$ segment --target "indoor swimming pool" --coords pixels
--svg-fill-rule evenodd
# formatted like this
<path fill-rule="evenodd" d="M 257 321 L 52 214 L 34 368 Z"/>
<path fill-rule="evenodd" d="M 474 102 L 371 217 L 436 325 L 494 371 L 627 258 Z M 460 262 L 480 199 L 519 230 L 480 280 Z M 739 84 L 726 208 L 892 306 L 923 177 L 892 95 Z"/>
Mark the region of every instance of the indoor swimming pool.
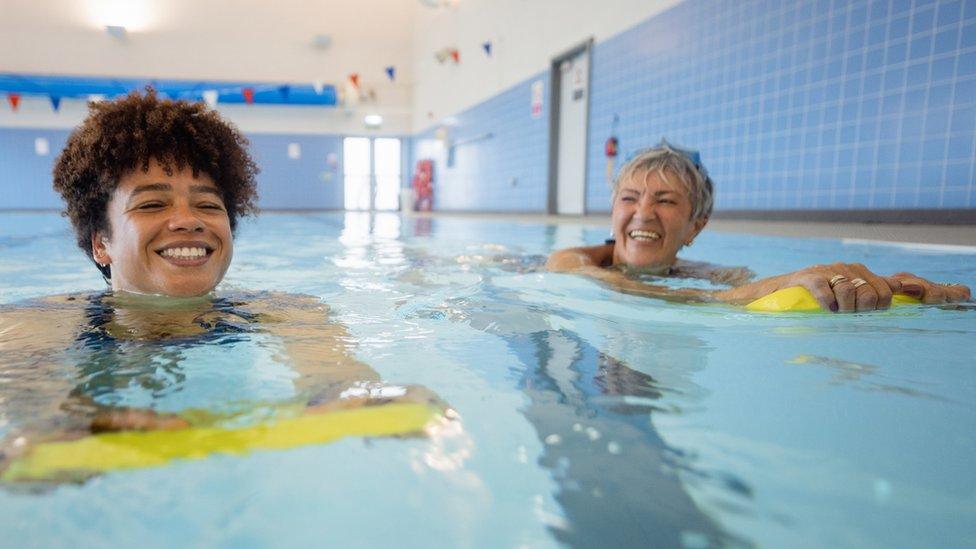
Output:
<path fill-rule="evenodd" d="M 172 547 L 176 546 L 621 547 L 966 547 L 976 538 L 976 311 L 971 306 L 907 307 L 866 314 L 751 313 L 732 306 L 677 304 L 614 292 L 587 278 L 541 271 L 543 257 L 554 249 L 603 241 L 609 228 L 569 222 L 553 225 L 459 217 L 422 217 L 351 212 L 343 213 L 270 213 L 242 222 L 235 241 L 235 258 L 219 290 L 229 296 L 257 291 L 312 295 L 329 305 L 352 355 L 392 392 L 414 385 L 436 394 L 451 410 L 421 437 L 404 428 L 238 452 L 192 452 L 145 467 L 108 468 L 83 480 L 4 481 L 0 486 L 0 545 L 12 547 L 107 546 Z M 224 415 L 232 428 L 246 429 L 267 419 L 262 410 L 241 410 L 241 402 L 288 400 L 296 377 L 279 345 L 269 334 L 230 330 L 226 337 L 101 347 L 89 340 L 64 341 L 77 370 L 56 381 L 72 392 L 90 390 L 105 403 L 179 412 L 190 409 Z M 762 277 L 830 261 L 861 262 L 879 274 L 910 271 L 930 279 L 976 285 L 976 247 L 919 246 L 852 241 L 751 236 L 707 231 L 681 257 L 750 268 Z M 6 307 L 39 297 L 105 289 L 95 269 L 76 246 L 68 221 L 55 213 L 0 213 L 0 304 Z M 0 350 L 2 384 L 42 359 L 7 341 Z M 10 399 L 0 403 L 0 439 L 13 433 L 29 399 Z"/>

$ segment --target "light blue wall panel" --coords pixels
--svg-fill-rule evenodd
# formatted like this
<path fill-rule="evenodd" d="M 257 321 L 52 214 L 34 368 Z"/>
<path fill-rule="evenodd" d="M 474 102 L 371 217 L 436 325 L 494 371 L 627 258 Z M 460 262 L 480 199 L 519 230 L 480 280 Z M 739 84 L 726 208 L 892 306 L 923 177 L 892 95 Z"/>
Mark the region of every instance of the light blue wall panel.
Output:
<path fill-rule="evenodd" d="M 434 204 L 436 210 L 545 212 L 547 207 L 548 103 L 549 77 L 545 74 L 539 74 L 456 116 L 447 130 L 448 140 L 438 139 L 433 128 L 414 137 L 412 172 L 417 160 L 428 158 L 435 160 L 434 183 Z M 531 115 L 532 83 L 541 80 L 544 89 L 543 114 L 539 118 Z M 449 143 L 454 143 L 453 166 L 448 163 Z"/>
<path fill-rule="evenodd" d="M 258 177 L 259 206 L 264 209 L 343 209 L 343 199 L 341 168 L 341 135 L 299 135 L 253 134 L 247 137 L 251 142 L 250 150 L 261 171 Z M 51 171 L 55 160 L 67 139 L 69 130 L 14 129 L 0 127 L 0 209 L 62 209 L 60 197 L 52 190 Z M 46 138 L 51 146 L 49 154 L 39 157 L 35 152 L 35 141 L 37 137 Z M 288 158 L 288 146 L 296 142 L 301 150 L 301 159 L 295 160 Z M 331 169 L 327 164 L 326 158 L 329 153 L 336 153 L 340 164 Z"/>
<path fill-rule="evenodd" d="M 251 143 L 251 151 L 262 172 L 258 175 L 259 207 L 266 209 L 343 209 L 343 189 L 341 165 L 342 136 L 333 135 L 319 136 L 315 135 L 252 134 L 247 136 Z M 298 144 L 301 155 L 299 159 L 291 159 L 288 155 L 289 144 Z M 332 152 L 339 160 L 339 165 L 332 169 L 327 163 L 327 157 Z"/>
<path fill-rule="evenodd" d="M 69 133 L 67 130 L 25 129 L 0 129 L 0 208 L 21 209 L 47 209 L 60 208 L 60 198 L 52 188 L 52 170 L 55 158 L 63 147 Z M 35 153 L 35 142 L 37 138 L 47 139 L 50 149 L 48 154 L 41 156 Z"/>
<path fill-rule="evenodd" d="M 690 0 L 598 45 L 594 51 L 587 203 L 589 211 L 609 210 L 603 149 L 615 113 L 621 117 L 617 132 L 623 158 L 665 136 L 671 141 L 699 149 L 717 184 L 716 209 L 975 208 L 976 204 L 974 129 L 976 122 L 976 1 L 843 0 L 747 1 Z"/>

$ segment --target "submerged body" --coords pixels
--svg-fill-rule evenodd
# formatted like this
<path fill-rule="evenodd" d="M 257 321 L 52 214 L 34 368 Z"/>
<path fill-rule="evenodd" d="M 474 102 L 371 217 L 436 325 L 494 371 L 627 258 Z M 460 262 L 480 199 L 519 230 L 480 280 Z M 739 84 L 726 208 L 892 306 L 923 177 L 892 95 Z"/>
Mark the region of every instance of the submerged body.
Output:
<path fill-rule="evenodd" d="M 314 298 L 284 294 L 238 293 L 221 296 L 174 300 L 155 297 L 106 293 L 52 297 L 0 310 L 0 347 L 5 353 L 0 367 L 6 382 L 0 386 L 0 401 L 5 419 L 1 469 L 39 443 L 85 437 L 94 432 L 167 430 L 172 431 L 201 426 L 244 427 L 294 416 L 322 414 L 341 409 L 405 401 L 444 410 L 433 394 L 419 387 L 383 385 L 375 371 L 352 356 L 353 344 L 342 325 L 329 320 L 328 308 Z M 95 471 L 76 471 L 81 478 Z"/>

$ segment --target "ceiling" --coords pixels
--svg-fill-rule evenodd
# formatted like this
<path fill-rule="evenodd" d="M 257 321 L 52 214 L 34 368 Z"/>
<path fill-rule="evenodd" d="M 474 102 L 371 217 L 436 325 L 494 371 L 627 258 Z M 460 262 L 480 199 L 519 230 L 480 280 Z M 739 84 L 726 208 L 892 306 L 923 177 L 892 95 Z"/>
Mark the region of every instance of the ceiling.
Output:
<path fill-rule="evenodd" d="M 13 73 L 165 79 L 192 79 L 306 83 L 320 81 L 337 84 L 356 72 L 364 85 L 388 92 L 410 85 L 413 29 L 416 10 L 433 9 L 411 0 L 3 0 L 3 16 L 0 20 L 0 72 Z M 128 29 L 123 40 L 107 34 L 104 25 L 122 25 Z M 329 35 L 330 46 L 323 48 L 315 46 L 315 35 Z M 386 68 L 396 66 L 396 81 L 388 79 Z M 399 93 L 380 93 L 395 100 Z"/>

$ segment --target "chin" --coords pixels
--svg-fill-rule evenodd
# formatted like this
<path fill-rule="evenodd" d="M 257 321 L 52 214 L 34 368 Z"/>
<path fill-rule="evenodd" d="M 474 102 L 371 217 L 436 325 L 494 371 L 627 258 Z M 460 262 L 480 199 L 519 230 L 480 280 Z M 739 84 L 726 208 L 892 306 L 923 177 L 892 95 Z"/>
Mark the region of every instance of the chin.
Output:
<path fill-rule="evenodd" d="M 217 282 L 192 282 L 169 284 L 162 287 L 159 292 L 164 295 L 183 298 L 192 297 L 197 297 L 205 295 L 213 291 L 217 284 Z"/>

